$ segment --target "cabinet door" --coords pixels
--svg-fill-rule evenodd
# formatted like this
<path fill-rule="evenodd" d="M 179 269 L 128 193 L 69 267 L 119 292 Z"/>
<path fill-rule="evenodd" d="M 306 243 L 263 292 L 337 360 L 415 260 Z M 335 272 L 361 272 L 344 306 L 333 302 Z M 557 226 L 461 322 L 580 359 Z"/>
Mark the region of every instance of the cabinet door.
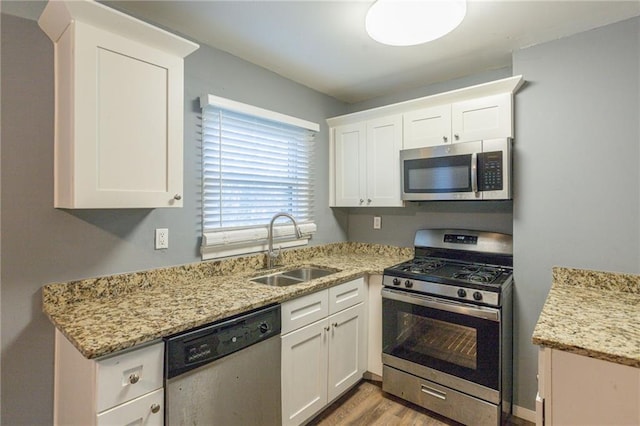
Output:
<path fill-rule="evenodd" d="M 544 349 L 551 351 L 550 362 L 550 383 L 546 384 L 550 394 L 545 395 L 546 415 L 544 421 L 546 425 L 640 425 L 640 369 L 553 349 Z"/>
<path fill-rule="evenodd" d="M 359 381 L 362 377 L 366 369 L 367 349 L 365 313 L 364 304 L 361 303 L 329 317 L 330 336 L 329 349 L 328 394 L 328 401 L 330 402 Z"/>
<path fill-rule="evenodd" d="M 366 128 L 365 123 L 355 123 L 357 124 L 341 126 L 334 129 L 335 155 L 335 206 L 344 207 L 359 206 L 364 205 L 366 188 L 365 183 L 366 178 L 365 149 Z"/>
<path fill-rule="evenodd" d="M 376 207 L 403 206 L 400 187 L 400 166 L 399 153 L 402 148 L 402 115 L 385 117 L 367 122 L 366 147 L 366 157 L 367 177 L 365 206 Z"/>
<path fill-rule="evenodd" d="M 452 106 L 452 124 L 453 142 L 461 142 L 513 136 L 512 113 L 511 115 L 512 105 L 511 94 L 506 93 L 455 103 Z"/>
<path fill-rule="evenodd" d="M 77 21 L 65 36 L 75 38 L 73 54 L 67 60 L 75 60 L 73 78 L 61 75 L 58 81 L 58 113 L 70 109 L 69 97 L 73 97 L 73 131 L 56 134 L 56 207 L 77 208 L 129 208 L 182 207 L 183 65 L 182 59 L 115 34 Z"/>
<path fill-rule="evenodd" d="M 281 336 L 282 348 L 282 419 L 283 425 L 296 425 L 300 424 L 322 409 L 327 404 L 327 358 L 328 336 L 327 332 L 328 324 L 326 318 L 285 335 Z"/>
<path fill-rule="evenodd" d="M 403 115 L 404 134 L 403 149 L 419 148 L 444 144 L 451 142 L 451 106 L 448 104 L 408 112 Z"/>

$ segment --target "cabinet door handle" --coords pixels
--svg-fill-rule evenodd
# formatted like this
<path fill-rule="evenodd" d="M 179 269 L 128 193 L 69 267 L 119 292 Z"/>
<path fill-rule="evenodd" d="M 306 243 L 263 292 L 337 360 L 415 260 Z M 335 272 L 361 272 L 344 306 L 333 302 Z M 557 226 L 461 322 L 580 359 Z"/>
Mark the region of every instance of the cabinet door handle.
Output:
<path fill-rule="evenodd" d="M 155 414 L 159 412 L 161 407 L 160 406 L 160 405 L 155 403 L 151 405 L 151 412 Z"/>
<path fill-rule="evenodd" d="M 173 198 L 178 201 L 182 199 L 182 196 L 179 194 L 175 194 Z"/>
<path fill-rule="evenodd" d="M 131 384 L 135 384 L 140 380 L 140 376 L 136 373 L 134 373 L 129 376 L 129 383 Z"/>
<path fill-rule="evenodd" d="M 362 204 L 364 203 L 364 199 L 360 199 L 359 201 L 361 205 Z"/>
<path fill-rule="evenodd" d="M 443 136 L 443 141 L 445 144 L 448 140 L 448 137 L 447 136 Z"/>
<path fill-rule="evenodd" d="M 336 328 L 340 325 L 336 322 L 335 322 L 331 325 L 335 328 Z"/>
<path fill-rule="evenodd" d="M 373 201 L 369 198 L 367 200 L 368 205 L 369 204 Z"/>
<path fill-rule="evenodd" d="M 330 332 L 330 326 L 326 326 L 325 328 L 324 326 L 324 330 L 328 332 L 329 330 Z"/>
<path fill-rule="evenodd" d="M 455 140 L 459 140 L 460 139 L 459 134 L 454 134 L 454 136 Z"/>

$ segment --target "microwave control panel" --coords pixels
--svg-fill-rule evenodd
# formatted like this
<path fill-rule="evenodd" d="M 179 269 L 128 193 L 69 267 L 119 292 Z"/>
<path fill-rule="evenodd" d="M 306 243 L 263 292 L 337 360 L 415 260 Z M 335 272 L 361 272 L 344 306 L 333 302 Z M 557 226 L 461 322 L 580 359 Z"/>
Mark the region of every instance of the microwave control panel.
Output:
<path fill-rule="evenodd" d="M 494 151 L 478 154 L 478 189 L 481 191 L 503 190 L 503 151 Z"/>

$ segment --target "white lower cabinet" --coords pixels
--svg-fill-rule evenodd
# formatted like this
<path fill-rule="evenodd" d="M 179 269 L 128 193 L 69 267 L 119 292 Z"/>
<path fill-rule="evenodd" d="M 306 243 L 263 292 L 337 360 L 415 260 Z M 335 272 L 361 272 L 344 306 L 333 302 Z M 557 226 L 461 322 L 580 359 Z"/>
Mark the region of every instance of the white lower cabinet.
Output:
<path fill-rule="evenodd" d="M 536 402 L 536 426 L 547 425 L 578 426 L 593 425 L 640 426 L 640 369 L 571 353 L 560 350 L 543 347 L 539 350 L 538 395 Z"/>
<path fill-rule="evenodd" d="M 128 425 L 161 426 L 164 422 L 164 400 L 163 375 L 164 343 L 159 342 L 97 360 L 90 360 L 84 357 L 60 332 L 56 331 L 54 392 L 54 424 L 92 426 Z"/>
<path fill-rule="evenodd" d="M 329 312 L 336 312 L 321 319 L 303 325 L 282 335 L 282 416 L 284 425 L 299 425 L 310 418 L 359 381 L 366 370 L 367 354 L 366 291 L 363 278 L 359 279 L 288 302 L 283 305 L 283 326 L 289 322 L 286 316 L 288 312 L 312 312 L 314 306 L 318 307 L 318 300 L 328 300 Z"/>

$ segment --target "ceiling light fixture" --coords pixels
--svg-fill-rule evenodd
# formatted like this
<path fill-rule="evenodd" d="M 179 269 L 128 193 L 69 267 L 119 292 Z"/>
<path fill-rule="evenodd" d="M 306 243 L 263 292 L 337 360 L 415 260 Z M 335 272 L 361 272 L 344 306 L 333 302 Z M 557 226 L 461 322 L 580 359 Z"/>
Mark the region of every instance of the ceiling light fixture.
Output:
<path fill-rule="evenodd" d="M 366 16 L 366 30 L 370 37 L 381 43 L 394 46 L 410 46 L 420 44 L 440 38 L 455 29 L 464 19 L 466 12 L 466 0 L 377 0 L 369 9 Z"/>

